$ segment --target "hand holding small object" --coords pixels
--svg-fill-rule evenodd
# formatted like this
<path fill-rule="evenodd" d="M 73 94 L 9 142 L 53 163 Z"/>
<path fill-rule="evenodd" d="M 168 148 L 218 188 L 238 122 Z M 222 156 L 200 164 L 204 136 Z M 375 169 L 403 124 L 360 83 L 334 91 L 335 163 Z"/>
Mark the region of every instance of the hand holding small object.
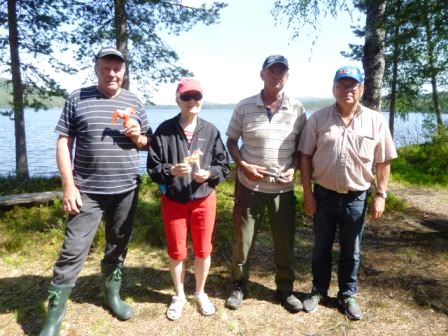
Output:
<path fill-rule="evenodd" d="M 173 165 L 170 169 L 170 173 L 174 176 L 184 176 L 190 174 L 192 170 L 191 166 L 187 163 L 180 163 Z"/>
<path fill-rule="evenodd" d="M 196 182 L 201 183 L 205 182 L 210 176 L 210 171 L 202 169 L 200 169 L 195 173 L 194 172 L 193 177 Z"/>
<path fill-rule="evenodd" d="M 195 166 L 198 169 L 196 170 L 200 170 L 200 156 L 204 154 L 202 152 L 200 149 L 195 149 L 191 155 L 184 158 L 184 162 Z"/>
<path fill-rule="evenodd" d="M 130 116 L 136 113 L 135 108 L 133 107 L 128 107 L 122 110 L 120 109 L 116 109 L 113 114 L 112 119 L 112 124 L 115 124 L 117 119 L 120 118 L 124 119 L 123 120 L 123 124 L 126 128 L 127 127 L 130 119 Z"/>

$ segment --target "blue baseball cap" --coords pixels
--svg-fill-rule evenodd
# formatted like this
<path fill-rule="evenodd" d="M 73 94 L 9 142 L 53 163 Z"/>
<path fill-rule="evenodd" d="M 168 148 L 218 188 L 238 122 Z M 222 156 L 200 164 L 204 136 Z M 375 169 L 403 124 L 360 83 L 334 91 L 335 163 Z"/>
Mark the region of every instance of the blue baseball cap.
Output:
<path fill-rule="evenodd" d="M 338 69 L 335 74 L 334 81 L 337 81 L 344 78 L 351 78 L 359 82 L 359 83 L 363 83 L 364 81 L 364 76 L 361 70 L 357 67 L 348 65 L 349 66 L 344 66 Z"/>
<path fill-rule="evenodd" d="M 263 71 L 267 69 L 274 64 L 278 63 L 282 64 L 288 69 L 289 69 L 289 65 L 287 60 L 284 56 L 280 55 L 271 55 L 266 58 L 262 66 L 262 69 Z"/>

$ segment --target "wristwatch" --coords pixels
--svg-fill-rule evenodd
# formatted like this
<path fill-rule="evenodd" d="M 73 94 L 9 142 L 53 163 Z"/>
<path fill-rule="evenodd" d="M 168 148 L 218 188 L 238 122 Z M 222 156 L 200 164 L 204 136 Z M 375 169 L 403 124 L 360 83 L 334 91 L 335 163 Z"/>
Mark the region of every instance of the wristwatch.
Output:
<path fill-rule="evenodd" d="M 381 192 L 377 191 L 375 195 L 385 199 L 387 198 L 387 193 L 385 192 Z"/>

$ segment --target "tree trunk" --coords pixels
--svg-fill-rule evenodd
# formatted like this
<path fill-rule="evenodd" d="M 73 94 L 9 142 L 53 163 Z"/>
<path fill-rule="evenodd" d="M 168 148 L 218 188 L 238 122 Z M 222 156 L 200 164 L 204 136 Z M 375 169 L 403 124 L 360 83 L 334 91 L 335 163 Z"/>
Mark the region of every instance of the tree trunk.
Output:
<path fill-rule="evenodd" d="M 13 105 L 15 125 L 15 138 L 16 160 L 16 173 L 18 177 L 25 179 L 29 179 L 29 175 L 27 155 L 26 144 L 25 122 L 24 117 L 24 90 L 21 75 L 19 52 L 19 42 L 17 22 L 17 0 L 8 0 L 8 19 L 9 39 L 11 63 L 11 69 L 13 88 Z"/>
<path fill-rule="evenodd" d="M 114 0 L 115 16 L 114 18 L 116 35 L 116 46 L 119 51 L 124 55 L 125 59 L 125 64 L 126 70 L 123 81 L 122 87 L 128 90 L 130 86 L 129 73 L 128 50 L 127 22 L 126 13 L 126 7 L 125 9 L 126 0 Z"/>
<path fill-rule="evenodd" d="M 389 121 L 389 126 L 392 137 L 394 133 L 394 128 L 395 108 L 397 96 L 397 88 L 398 66 L 400 54 L 400 45 L 398 39 L 401 24 L 399 19 L 401 6 L 401 0 L 397 0 L 395 11 L 395 22 L 396 24 L 394 30 L 393 43 L 392 70 L 391 91 L 390 98 Z"/>
<path fill-rule="evenodd" d="M 423 18 L 425 26 L 426 36 L 426 47 L 428 59 L 428 67 L 432 90 L 432 96 L 434 111 L 436 115 L 437 125 L 437 129 L 440 130 L 443 125 L 443 122 L 441 113 L 441 109 L 439 100 L 439 96 L 437 86 L 437 71 L 435 63 L 435 49 L 433 39 L 432 31 L 432 27 L 429 16 L 432 15 L 428 9 L 429 5 L 427 1 L 423 2 L 425 12 Z"/>
<path fill-rule="evenodd" d="M 434 72 L 431 76 L 432 97 L 435 113 L 436 113 L 437 127 L 439 130 L 443 125 L 443 121 L 441 111 L 438 89 L 437 84 L 437 80 L 435 75 Z"/>
<path fill-rule="evenodd" d="M 385 66 L 384 56 L 385 42 L 385 31 L 383 21 L 387 0 L 366 0 L 366 33 L 363 58 L 362 60 L 365 71 L 365 86 L 363 100 L 364 105 L 375 110 L 380 110 L 381 104 L 381 89 Z"/>

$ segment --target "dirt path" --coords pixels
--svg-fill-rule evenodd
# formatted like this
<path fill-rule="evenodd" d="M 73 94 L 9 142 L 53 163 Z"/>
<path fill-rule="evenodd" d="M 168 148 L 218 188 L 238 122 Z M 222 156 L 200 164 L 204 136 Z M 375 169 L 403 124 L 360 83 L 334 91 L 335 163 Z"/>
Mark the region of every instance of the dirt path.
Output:
<path fill-rule="evenodd" d="M 425 188 L 413 188 L 405 187 L 401 185 L 392 183 L 390 186 L 389 190 L 401 198 L 402 198 L 409 202 L 409 204 L 416 208 L 424 214 L 431 214 L 435 216 L 439 216 L 442 218 L 448 218 L 448 190 L 444 189 L 439 189 L 437 190 Z"/>

